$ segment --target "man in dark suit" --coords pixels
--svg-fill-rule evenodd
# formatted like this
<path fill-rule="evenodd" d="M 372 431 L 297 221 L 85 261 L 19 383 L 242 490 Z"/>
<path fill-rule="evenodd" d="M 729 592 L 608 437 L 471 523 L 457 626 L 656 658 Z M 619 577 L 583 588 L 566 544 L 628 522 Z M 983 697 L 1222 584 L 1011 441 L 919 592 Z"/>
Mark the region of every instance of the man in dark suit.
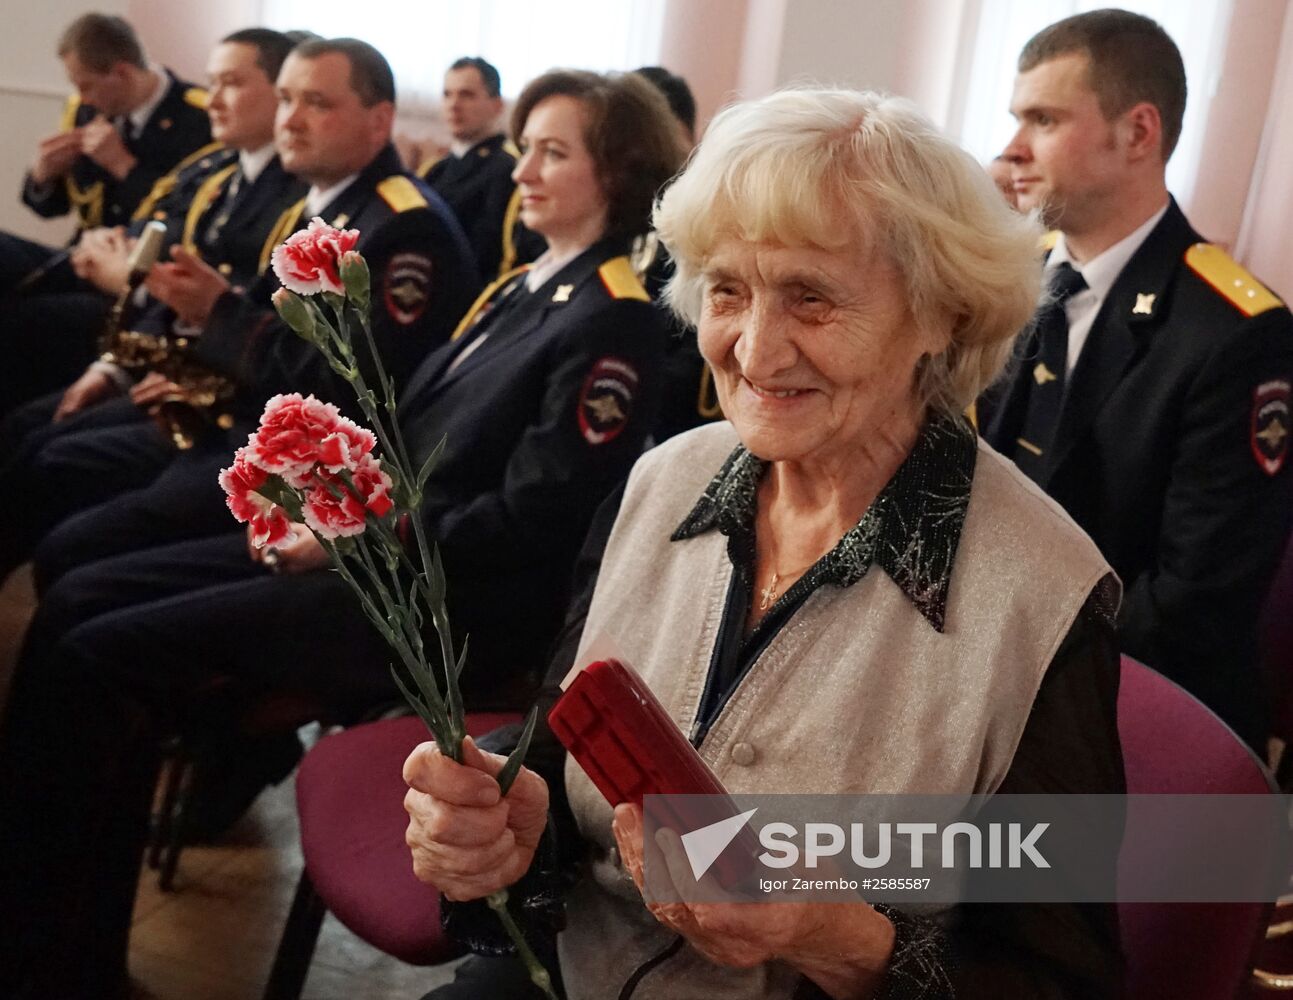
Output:
<path fill-rule="evenodd" d="M 515 186 L 511 176 L 516 160 L 514 148 L 497 127 L 503 108 L 498 69 L 481 57 L 464 57 L 455 61 L 445 74 L 442 107 L 453 141 L 447 154 L 420 167 L 418 173 L 452 208 L 467 234 L 484 279 L 497 278 L 504 251 L 504 221 Z"/>
<path fill-rule="evenodd" d="M 1022 51 L 1011 109 L 1020 127 L 1005 151 L 1021 210 L 1039 209 L 1060 234 L 1046 264 L 1052 295 L 1025 337 L 1014 373 L 981 404 L 983 435 L 1064 506 L 1097 543 L 1125 584 L 1118 628 L 1122 649 L 1185 685 L 1257 747 L 1267 736 L 1256 651 L 1258 613 L 1286 542 L 1293 506 L 1293 475 L 1287 461 L 1293 364 L 1293 318 L 1280 300 L 1219 249 L 1194 232 L 1165 187 L 1165 165 L 1179 135 L 1185 100 L 1185 74 L 1177 48 L 1157 24 L 1138 15 L 1109 10 L 1074 16 L 1041 31 Z"/>
<path fill-rule="evenodd" d="M 55 217 L 74 212 L 77 226 L 74 242 L 91 229 L 101 234 L 151 211 L 150 195 L 159 179 L 185 161 L 212 150 L 205 91 L 148 62 L 130 26 L 120 18 L 88 13 L 70 24 L 59 41 L 58 52 L 77 94 L 68 99 L 60 133 L 42 140 L 21 192 L 24 203 L 42 216 Z M 107 315 L 108 301 L 91 285 L 77 278 L 67 252 L 6 233 L 0 233 L 0 350 L 15 361 L 0 367 L 0 413 L 67 382 L 92 356 L 93 339 Z"/>
<path fill-rule="evenodd" d="M 39 215 L 52 218 L 75 211 L 78 230 L 127 224 L 154 187 L 155 182 L 192 153 L 211 142 L 205 91 L 149 64 L 131 26 L 119 17 L 87 13 L 70 24 L 59 39 L 58 54 L 77 93 L 68 100 L 60 133 L 42 140 L 23 185 L 22 200 Z M 6 279 L 19 280 L 45 261 L 51 250 L 7 236 L 0 244 Z"/>

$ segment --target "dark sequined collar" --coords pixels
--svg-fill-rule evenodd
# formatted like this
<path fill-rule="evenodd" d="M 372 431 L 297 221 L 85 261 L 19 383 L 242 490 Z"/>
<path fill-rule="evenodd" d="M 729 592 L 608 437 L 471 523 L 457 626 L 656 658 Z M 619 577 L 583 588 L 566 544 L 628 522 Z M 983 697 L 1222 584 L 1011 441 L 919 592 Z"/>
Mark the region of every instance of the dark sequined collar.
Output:
<path fill-rule="evenodd" d="M 861 579 L 873 563 L 880 565 L 937 631 L 943 631 L 949 582 L 969 500 L 977 450 L 975 431 L 960 417 L 934 416 L 928 421 L 912 451 L 855 526 L 804 575 L 812 589 L 827 583 L 846 588 Z M 768 465 L 738 445 L 706 489 L 700 500 L 671 536 L 674 542 L 694 537 L 715 528 L 729 538 L 753 537 L 758 484 Z"/>

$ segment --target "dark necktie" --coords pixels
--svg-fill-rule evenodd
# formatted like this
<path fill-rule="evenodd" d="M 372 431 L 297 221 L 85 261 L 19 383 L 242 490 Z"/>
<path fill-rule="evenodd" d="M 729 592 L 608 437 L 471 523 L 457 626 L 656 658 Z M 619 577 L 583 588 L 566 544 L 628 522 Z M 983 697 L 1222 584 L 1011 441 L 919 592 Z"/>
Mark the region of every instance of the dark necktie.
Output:
<path fill-rule="evenodd" d="M 1018 440 L 1014 457 L 1019 469 L 1039 484 L 1045 464 L 1045 453 L 1050 449 L 1059 420 L 1064 396 L 1068 346 L 1068 326 L 1065 305 L 1071 297 L 1087 287 L 1085 280 L 1068 262 L 1061 262 L 1053 271 L 1048 282 L 1048 302 L 1039 310 L 1032 343 L 1035 347 L 1024 360 L 1029 381 L 1028 403 L 1022 433 Z"/>

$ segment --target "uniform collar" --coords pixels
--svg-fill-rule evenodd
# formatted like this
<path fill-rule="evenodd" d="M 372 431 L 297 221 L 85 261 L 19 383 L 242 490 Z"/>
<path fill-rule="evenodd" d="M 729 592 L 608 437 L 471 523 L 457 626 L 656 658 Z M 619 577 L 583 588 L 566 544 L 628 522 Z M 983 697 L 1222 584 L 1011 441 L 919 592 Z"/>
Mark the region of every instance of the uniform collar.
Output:
<path fill-rule="evenodd" d="M 452 140 L 449 147 L 450 153 L 455 159 L 461 160 L 477 149 L 502 144 L 503 138 L 502 133 L 495 133 L 473 143 L 466 143 Z"/>
<path fill-rule="evenodd" d="M 1171 203 L 1169 200 L 1131 233 L 1090 260 L 1080 264 L 1073 260 L 1067 248 L 1066 238 L 1061 231 L 1047 262 L 1048 271 L 1066 262 L 1082 275 L 1090 291 L 1095 294 L 1097 300 L 1103 302 L 1120 274 L 1137 251 L 1166 214 Z"/>
<path fill-rule="evenodd" d="M 937 631 L 943 631 L 951 575 L 969 501 L 977 453 L 976 434 L 964 418 L 938 415 L 929 418 L 910 454 L 858 522 L 806 574 L 814 585 L 831 584 L 846 588 L 861 579 L 873 563 L 879 565 Z M 738 445 L 670 539 L 676 542 L 716 529 L 729 538 L 753 538 L 758 486 L 768 464 Z"/>
<path fill-rule="evenodd" d="M 303 217 L 309 219 L 322 214 L 324 209 L 334 202 L 359 178 L 359 174 L 355 173 L 326 189 L 320 189 L 316 186 L 311 187 L 306 197 L 306 202 Z"/>
<path fill-rule="evenodd" d="M 276 154 L 272 141 L 259 149 L 250 151 L 244 150 L 239 151 L 239 162 L 242 175 L 247 183 L 253 184 Z"/>
<path fill-rule="evenodd" d="M 172 81 L 166 69 L 149 61 L 147 68 L 153 75 L 155 82 L 154 89 L 146 101 L 126 115 L 131 135 L 136 136 L 140 135 L 168 92 Z"/>

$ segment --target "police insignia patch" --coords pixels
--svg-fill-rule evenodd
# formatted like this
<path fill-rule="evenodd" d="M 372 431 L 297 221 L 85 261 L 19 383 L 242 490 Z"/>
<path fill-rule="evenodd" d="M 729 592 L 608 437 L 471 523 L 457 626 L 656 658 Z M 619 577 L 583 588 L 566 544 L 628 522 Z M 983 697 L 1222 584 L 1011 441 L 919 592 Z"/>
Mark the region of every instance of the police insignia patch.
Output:
<path fill-rule="evenodd" d="M 387 311 L 396 322 L 402 325 L 410 325 L 421 317 L 430 299 L 432 271 L 431 261 L 426 256 L 410 253 L 394 255 L 386 268 L 383 283 L 383 297 Z"/>
<path fill-rule="evenodd" d="M 635 367 L 623 360 L 613 357 L 603 357 L 594 363 L 583 384 L 577 408 L 579 429 L 588 444 L 597 445 L 609 442 L 619 435 L 629 420 L 639 380 Z"/>
<path fill-rule="evenodd" d="M 1262 471 L 1271 476 L 1277 474 L 1283 466 L 1287 457 L 1290 428 L 1290 406 L 1291 384 L 1285 380 L 1273 380 L 1258 385 L 1254 390 L 1250 442 L 1255 459 Z"/>

